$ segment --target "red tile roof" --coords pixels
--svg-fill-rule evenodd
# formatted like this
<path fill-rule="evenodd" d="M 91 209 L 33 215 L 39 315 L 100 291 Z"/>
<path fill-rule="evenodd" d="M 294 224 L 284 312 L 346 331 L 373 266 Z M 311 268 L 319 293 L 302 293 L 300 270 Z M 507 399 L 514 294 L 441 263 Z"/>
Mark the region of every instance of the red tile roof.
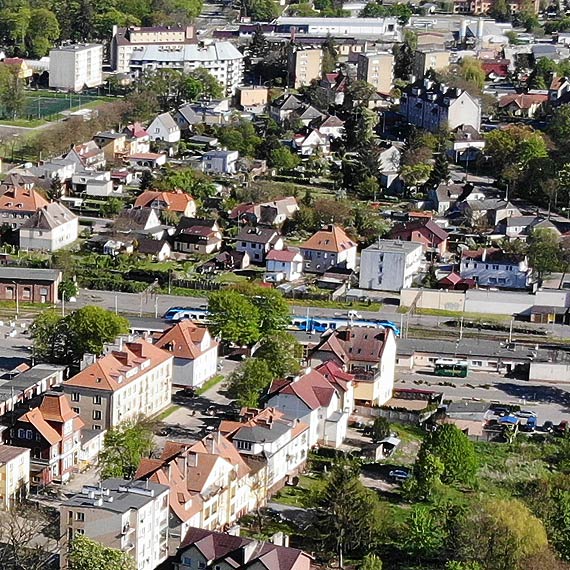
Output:
<path fill-rule="evenodd" d="M 331 225 L 317 232 L 301 245 L 301 249 L 308 249 L 320 251 L 334 252 L 338 253 L 345 250 L 356 247 L 356 243 L 350 239 L 343 229 L 335 225 Z"/>
<path fill-rule="evenodd" d="M 293 262 L 296 256 L 300 256 L 300 252 L 299 248 L 292 247 L 288 247 L 282 250 L 272 250 L 266 255 L 266 260 L 271 261 L 289 262 Z"/>
<path fill-rule="evenodd" d="M 334 385 L 322 374 L 316 370 L 310 369 L 299 377 L 275 380 L 269 388 L 269 395 L 273 396 L 277 394 L 289 394 L 297 397 L 305 403 L 309 409 L 313 410 L 322 407 L 326 407 L 330 404 L 333 397 L 337 391 Z"/>
<path fill-rule="evenodd" d="M 521 109 L 529 109 L 535 105 L 545 103 L 548 101 L 548 95 L 544 94 L 532 94 L 525 93 L 521 94 L 511 94 L 501 97 L 498 104 L 501 109 L 512 104 L 514 104 Z"/>
<path fill-rule="evenodd" d="M 171 353 L 177 358 L 181 358 L 190 360 L 194 360 L 206 352 L 217 346 L 218 343 L 212 339 L 206 327 L 197 325 L 189 320 L 183 320 L 165 331 L 155 342 L 155 346 Z M 202 350 L 201 345 L 204 343 L 207 345 Z"/>
<path fill-rule="evenodd" d="M 195 200 L 188 194 L 180 190 L 176 190 L 171 192 L 164 192 L 147 190 L 138 196 L 133 207 L 149 207 L 153 201 L 158 200 L 166 204 L 166 209 L 173 212 L 184 213 L 188 205 Z"/>

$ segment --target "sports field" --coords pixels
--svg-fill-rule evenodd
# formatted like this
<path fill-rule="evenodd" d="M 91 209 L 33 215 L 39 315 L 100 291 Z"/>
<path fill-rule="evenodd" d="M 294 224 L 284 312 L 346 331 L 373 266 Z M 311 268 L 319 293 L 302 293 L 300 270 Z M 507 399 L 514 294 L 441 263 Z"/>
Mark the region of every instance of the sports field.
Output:
<path fill-rule="evenodd" d="M 104 100 L 102 97 L 95 95 L 89 95 L 43 92 L 27 92 L 25 100 L 25 105 L 20 119 L 29 120 L 37 119 L 54 120 L 56 116 L 64 111 L 72 111 L 94 102 Z"/>

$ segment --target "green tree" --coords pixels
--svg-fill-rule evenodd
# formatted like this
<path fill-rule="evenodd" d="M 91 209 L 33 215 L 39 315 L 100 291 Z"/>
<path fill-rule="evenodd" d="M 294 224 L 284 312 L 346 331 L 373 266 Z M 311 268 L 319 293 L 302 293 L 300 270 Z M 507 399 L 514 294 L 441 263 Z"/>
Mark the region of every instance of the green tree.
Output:
<path fill-rule="evenodd" d="M 270 156 L 270 165 L 281 171 L 293 170 L 295 168 L 300 164 L 300 160 L 299 156 L 286 147 L 282 146 L 282 147 L 272 150 Z"/>
<path fill-rule="evenodd" d="M 136 570 L 136 561 L 128 554 L 118 549 L 110 548 L 83 535 L 77 535 L 71 540 L 68 558 L 68 570 Z"/>
<path fill-rule="evenodd" d="M 270 22 L 279 15 L 279 9 L 277 3 L 272 0 L 242 0 L 243 11 L 243 15 L 251 17 L 252 21 L 263 22 Z"/>
<path fill-rule="evenodd" d="M 372 426 L 372 438 L 373 442 L 377 443 L 390 436 L 390 422 L 385 418 L 380 416 L 375 418 L 374 422 Z"/>
<path fill-rule="evenodd" d="M 66 337 L 64 323 L 62 316 L 54 310 L 45 310 L 35 319 L 30 328 L 30 332 L 34 342 L 34 354 L 36 359 L 52 363 L 57 363 L 64 358 L 66 349 Z"/>
<path fill-rule="evenodd" d="M 60 283 L 58 289 L 58 295 L 60 299 L 67 301 L 74 297 L 78 294 L 78 287 L 76 282 L 72 279 L 63 279 Z"/>
<path fill-rule="evenodd" d="M 224 341 L 238 345 L 252 345 L 260 339 L 260 331 L 259 327 L 260 317 L 257 307 L 248 299 L 235 290 L 224 290 L 210 293 L 208 304 L 210 328 L 215 335 L 219 335 Z"/>
<path fill-rule="evenodd" d="M 496 0 L 493 5 L 492 9 L 490 10 L 489 15 L 495 19 L 500 22 L 510 22 L 512 15 L 510 6 L 506 0 Z"/>
<path fill-rule="evenodd" d="M 154 187 L 158 190 L 167 191 L 172 191 L 178 189 L 191 195 L 196 198 L 203 200 L 214 195 L 216 189 L 211 179 L 205 175 L 191 168 L 182 168 L 178 169 L 166 169 L 154 183 Z"/>
<path fill-rule="evenodd" d="M 154 180 L 153 173 L 149 170 L 144 170 L 141 175 L 139 185 L 139 190 L 141 193 L 151 188 L 153 184 Z"/>
<path fill-rule="evenodd" d="M 474 482 L 478 469 L 478 459 L 473 444 L 466 435 L 453 424 L 442 424 L 434 431 L 429 433 L 423 442 L 419 453 L 430 453 L 441 460 L 444 466 L 444 471 L 440 479 L 445 483 L 451 483 L 456 482 L 470 484 Z"/>
<path fill-rule="evenodd" d="M 376 540 L 383 517 L 382 509 L 377 496 L 374 492 L 365 488 L 359 480 L 359 466 L 342 460 L 334 466 L 326 481 L 325 485 L 316 502 L 317 512 L 317 519 L 316 528 L 325 549 L 339 556 L 341 567 L 344 554 L 357 554 L 366 548 L 370 550 Z"/>
<path fill-rule="evenodd" d="M 300 368 L 300 361 L 303 355 L 303 348 L 294 336 L 290 333 L 286 331 L 275 331 L 262 340 L 259 347 L 255 353 L 255 357 L 266 361 L 274 378 L 281 378 L 299 372 Z"/>
<path fill-rule="evenodd" d="M 382 570 L 383 568 L 382 560 L 374 554 L 369 553 L 365 555 L 360 565 L 359 570 Z"/>
<path fill-rule="evenodd" d="M 534 229 L 528 237 L 528 253 L 529 265 L 537 274 L 541 279 L 545 274 L 560 270 L 562 266 L 562 251 L 559 244 L 557 236 L 554 231 L 545 228 L 543 229 Z"/>
<path fill-rule="evenodd" d="M 333 39 L 329 34 L 321 46 L 323 54 L 322 61 L 322 74 L 332 73 L 337 67 L 338 56 L 338 52 Z"/>
<path fill-rule="evenodd" d="M 262 395 L 268 388 L 275 376 L 270 369 L 268 362 L 264 359 L 258 358 L 249 358 L 242 363 L 229 377 L 229 392 L 236 402 L 241 407 L 251 407 L 255 408 L 259 407 L 259 400 Z"/>
<path fill-rule="evenodd" d="M 472 562 L 448 561 L 445 566 L 445 570 L 484 570 L 478 562 Z"/>
<path fill-rule="evenodd" d="M 472 57 L 466 57 L 462 59 L 459 69 L 461 76 L 467 81 L 475 85 L 478 89 L 482 89 L 485 83 L 486 75 L 481 63 L 481 61 Z"/>
<path fill-rule="evenodd" d="M 412 10 L 408 4 L 383 5 L 375 0 L 374 1 L 367 3 L 364 9 L 360 12 L 359 17 L 367 18 L 372 17 L 372 18 L 385 17 L 397 17 L 400 25 L 405 26 L 408 22 L 413 14 Z"/>
<path fill-rule="evenodd" d="M 417 34 L 409 30 L 405 32 L 404 40 L 401 44 L 393 46 L 394 62 L 394 77 L 403 81 L 408 81 L 412 74 L 414 57 L 414 52 L 417 47 Z"/>
<path fill-rule="evenodd" d="M 46 8 L 36 8 L 31 11 L 30 18 L 26 33 L 26 43 L 31 55 L 37 58 L 47 55 L 52 46 L 54 41 L 58 39 L 60 32 L 59 23 L 54 13 L 50 10 Z"/>
<path fill-rule="evenodd" d="M 479 562 L 485 570 L 523 570 L 524 560 L 546 549 L 548 545 L 546 532 L 540 520 L 533 516 L 523 503 L 514 499 L 488 499 L 473 503 L 459 523 L 456 533 L 460 556 L 462 560 Z"/>
<path fill-rule="evenodd" d="M 19 68 L 16 66 L 9 66 L 0 62 L 0 101 L 6 118 L 15 119 L 21 115 L 25 102 L 24 85 L 22 80 L 19 76 Z"/>
<path fill-rule="evenodd" d="M 113 218 L 117 216 L 123 209 L 124 205 L 123 201 L 117 198 L 113 197 L 109 197 L 100 207 L 101 215 L 105 218 Z"/>
<path fill-rule="evenodd" d="M 441 484 L 441 478 L 445 470 L 445 466 L 441 459 L 422 447 L 419 452 L 418 456 L 414 465 L 413 478 L 405 483 L 404 489 L 409 497 L 414 499 L 427 500 L 431 499 Z"/>
<path fill-rule="evenodd" d="M 439 524 L 438 519 L 428 507 L 419 505 L 414 505 L 406 522 L 404 545 L 407 551 L 419 561 L 428 558 L 432 558 L 437 555 L 444 545 L 445 537 L 445 533 Z"/>
<path fill-rule="evenodd" d="M 99 455 L 99 468 L 102 479 L 111 478 L 133 479 L 142 458 L 149 457 L 154 447 L 153 433 L 149 425 L 143 422 L 136 422 L 128 421 L 120 424 L 116 427 L 108 430 L 105 434 L 104 441 L 104 448 Z"/>
<path fill-rule="evenodd" d="M 554 142 L 561 151 L 566 152 L 570 149 L 570 105 L 561 105 L 554 108 L 548 124 L 548 133 Z"/>
<path fill-rule="evenodd" d="M 253 57 L 264 57 L 268 54 L 270 47 L 261 25 L 257 25 L 252 36 L 249 46 L 249 54 Z"/>

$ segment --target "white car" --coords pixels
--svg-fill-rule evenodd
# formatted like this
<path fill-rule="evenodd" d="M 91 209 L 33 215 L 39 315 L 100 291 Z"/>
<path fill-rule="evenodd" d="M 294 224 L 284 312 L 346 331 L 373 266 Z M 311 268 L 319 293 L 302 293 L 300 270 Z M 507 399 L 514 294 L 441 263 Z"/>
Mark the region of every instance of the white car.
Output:
<path fill-rule="evenodd" d="M 527 418 L 536 417 L 536 413 L 532 411 L 526 410 L 522 410 L 514 414 L 518 417 L 523 418 Z"/>

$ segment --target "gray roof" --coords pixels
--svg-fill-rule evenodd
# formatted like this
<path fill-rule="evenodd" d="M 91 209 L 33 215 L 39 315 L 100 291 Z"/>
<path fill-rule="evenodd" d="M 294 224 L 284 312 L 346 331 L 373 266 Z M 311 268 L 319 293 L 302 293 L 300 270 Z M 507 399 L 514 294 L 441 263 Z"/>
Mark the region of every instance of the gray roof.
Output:
<path fill-rule="evenodd" d="M 56 202 L 53 202 L 35 212 L 29 219 L 25 221 L 22 227 L 26 229 L 47 230 L 52 230 L 60 226 L 77 218 L 71 211 L 64 206 Z"/>
<path fill-rule="evenodd" d="M 19 281 L 57 281 L 61 276 L 61 271 L 54 269 L 26 268 L 4 267 L 0 267 L 0 281 L 16 280 Z"/>
<path fill-rule="evenodd" d="M 163 113 L 159 115 L 153 120 L 159 120 L 166 128 L 171 129 L 177 129 L 179 128 L 177 123 L 176 122 L 170 114 L 171 113 Z"/>
<path fill-rule="evenodd" d="M 416 242 L 396 240 L 379 239 L 363 251 L 376 251 L 386 253 L 403 253 L 408 254 L 422 248 L 422 244 Z"/>
<path fill-rule="evenodd" d="M 33 387 L 33 386 L 56 373 L 62 372 L 65 368 L 64 366 L 45 364 L 38 364 L 9 380 L 0 380 L 0 387 L 3 389 L 9 389 L 24 390 Z"/>
<path fill-rule="evenodd" d="M 55 51 L 56 52 L 75 52 L 87 50 L 98 47 L 104 48 L 102 44 L 91 43 L 93 44 L 73 44 L 57 47 L 59 48 L 54 48 L 50 50 L 50 54 Z"/>
<path fill-rule="evenodd" d="M 237 236 L 235 241 L 243 241 L 253 243 L 261 243 L 263 244 L 275 242 L 279 236 L 278 232 L 273 229 L 254 227 L 244 226 Z"/>
<path fill-rule="evenodd" d="M 531 224 L 536 220 L 536 216 L 511 216 L 506 219 L 506 223 L 507 227 L 525 226 L 525 227 Z"/>
<path fill-rule="evenodd" d="M 203 46 L 196 44 L 191 44 L 180 46 L 176 46 L 176 49 L 166 50 L 161 44 L 151 44 L 144 46 L 142 50 L 138 50 L 134 51 L 131 57 L 131 61 L 191 62 L 195 61 L 204 63 L 228 60 L 241 60 L 245 56 L 231 43 L 226 41 L 222 41 Z"/>
<path fill-rule="evenodd" d="M 119 513 L 125 513 L 132 509 L 138 510 L 151 502 L 159 495 L 169 490 L 168 486 L 147 481 L 127 481 L 120 479 L 107 479 L 102 482 L 100 487 L 94 486 L 84 486 L 82 492 L 72 497 L 63 503 L 64 506 L 74 508 L 101 509 Z"/>
<path fill-rule="evenodd" d="M 473 200 L 468 202 L 467 204 L 470 209 L 474 211 L 485 211 L 507 209 L 516 209 L 513 204 L 505 200 L 499 199 L 489 198 L 491 199 L 477 200 Z"/>
<path fill-rule="evenodd" d="M 459 402 L 452 402 L 447 406 L 446 411 L 446 415 L 458 415 L 463 414 L 484 413 L 490 408 L 490 404 L 483 402 L 457 401 Z"/>
<path fill-rule="evenodd" d="M 266 443 L 271 443 L 275 441 L 292 429 L 292 426 L 280 421 L 274 421 L 271 426 L 271 428 L 259 426 L 245 426 L 240 428 L 232 437 L 231 439 L 251 442 Z"/>

